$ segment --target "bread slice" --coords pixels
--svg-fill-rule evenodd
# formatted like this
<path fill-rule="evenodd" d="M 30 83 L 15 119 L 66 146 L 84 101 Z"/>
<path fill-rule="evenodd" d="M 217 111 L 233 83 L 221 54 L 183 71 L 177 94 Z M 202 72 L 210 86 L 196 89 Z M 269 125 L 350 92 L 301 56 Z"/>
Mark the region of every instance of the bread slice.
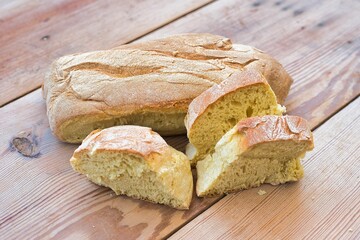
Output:
<path fill-rule="evenodd" d="M 169 146 L 160 136 L 149 128 L 145 127 L 127 125 L 109 128 L 101 131 L 95 130 L 85 139 L 81 145 L 75 152 L 70 162 L 74 170 L 85 175 L 92 181 L 97 184 L 111 188 L 117 194 L 123 194 L 137 199 L 141 199 L 170 206 L 179 209 L 188 209 L 192 198 L 193 188 L 193 179 L 189 162 L 186 156 L 182 153 Z"/>
<path fill-rule="evenodd" d="M 74 143 L 80 143 L 93 129 L 102 129 L 118 125 L 138 125 L 150 127 L 161 135 L 170 135 L 185 134 L 184 118 L 191 101 L 205 90 L 229 77 L 230 75 L 245 69 L 251 69 L 261 72 L 274 91 L 280 103 L 284 100 L 288 93 L 292 80 L 280 63 L 273 58 L 259 50 L 249 46 L 234 44 L 227 38 L 216 35 L 201 33 L 176 35 L 160 39 L 124 45 L 113 49 L 68 55 L 55 60 L 43 84 L 43 93 L 46 103 L 50 127 L 55 136 L 62 141 Z"/>
<path fill-rule="evenodd" d="M 207 156 L 204 160 L 197 163 L 197 176 L 196 191 L 198 196 L 210 196 L 233 192 L 239 190 L 258 186 L 263 183 L 268 183 L 275 185 L 291 181 L 296 181 L 303 177 L 303 168 L 299 160 L 304 156 L 306 152 L 313 149 L 313 137 L 307 122 L 302 118 L 295 116 L 263 116 L 250 118 L 240 121 L 237 125 L 224 135 L 216 145 L 214 153 Z"/>
<path fill-rule="evenodd" d="M 194 99 L 189 106 L 188 112 L 184 122 L 187 129 L 187 133 L 190 143 L 187 147 L 186 152 L 193 165 L 198 161 L 203 159 L 206 154 L 212 153 L 215 145 L 223 135 L 242 119 L 254 116 L 269 115 L 269 114 L 280 115 L 286 110 L 277 103 L 274 93 L 262 75 L 256 71 L 250 70 L 246 70 L 232 75 L 231 77 L 221 83 L 210 88 Z"/>

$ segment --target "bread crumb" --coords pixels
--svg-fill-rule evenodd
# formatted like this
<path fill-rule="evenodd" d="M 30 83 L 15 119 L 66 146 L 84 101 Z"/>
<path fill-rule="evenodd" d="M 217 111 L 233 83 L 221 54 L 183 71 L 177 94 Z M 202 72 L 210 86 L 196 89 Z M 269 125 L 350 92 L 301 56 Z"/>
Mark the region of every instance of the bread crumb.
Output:
<path fill-rule="evenodd" d="M 352 232 L 353 232 L 353 229 L 351 228 L 347 231 Z"/>
<path fill-rule="evenodd" d="M 258 194 L 259 195 L 261 196 L 266 194 L 267 192 L 261 189 L 257 192 Z"/>
<path fill-rule="evenodd" d="M 310 198 L 313 200 L 316 198 L 314 197 Z"/>

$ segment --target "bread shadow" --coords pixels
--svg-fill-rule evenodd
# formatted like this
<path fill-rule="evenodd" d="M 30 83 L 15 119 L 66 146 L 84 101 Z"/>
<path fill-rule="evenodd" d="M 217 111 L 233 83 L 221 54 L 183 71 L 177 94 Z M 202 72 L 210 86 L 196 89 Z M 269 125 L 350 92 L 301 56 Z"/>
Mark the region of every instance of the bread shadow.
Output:
<path fill-rule="evenodd" d="M 164 137 L 165 141 L 171 146 L 181 152 L 185 153 L 185 150 L 186 146 L 189 142 L 187 137 L 185 136 L 187 135 L 177 135 L 179 136 L 174 136 Z"/>

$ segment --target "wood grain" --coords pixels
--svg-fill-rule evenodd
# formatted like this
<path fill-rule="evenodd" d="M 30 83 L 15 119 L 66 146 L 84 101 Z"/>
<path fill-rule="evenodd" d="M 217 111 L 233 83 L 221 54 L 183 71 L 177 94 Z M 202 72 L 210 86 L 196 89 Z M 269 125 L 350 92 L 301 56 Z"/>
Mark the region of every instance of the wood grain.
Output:
<path fill-rule="evenodd" d="M 210 0 L 202 0 L 168 1 L 164 0 L 154 1 L 149 0 L 121 1 L 70 0 L 50 1 L 31 1 L 18 0 L 14 1 L 0 1 L 0 83 L 2 91 L 7 93 L 0 95 L 0 106 L 37 88 L 42 84 L 44 76 L 51 62 L 62 55 L 107 48 L 128 42 L 141 36 L 212 1 Z"/>
<path fill-rule="evenodd" d="M 0 236 L 4 239 L 23 239 L 28 237 L 37 238 L 46 238 L 53 237 L 61 239 L 81 237 L 85 239 L 112 239 L 116 236 L 132 239 L 137 237 L 156 238 L 162 237 L 173 231 L 182 223 L 193 216 L 198 214 L 217 199 L 209 199 L 201 201 L 195 197 L 191 205 L 192 211 L 178 211 L 167 207 L 115 195 L 111 190 L 91 183 L 71 169 L 69 160 L 77 145 L 61 143 L 51 134 L 45 114 L 45 105 L 40 96 L 40 91 L 36 91 L 0 109 L 0 115 L 5 117 L 0 117 L 0 160 L 1 164 L 0 173 Z M 20 132 L 28 132 L 32 136 L 36 137 L 36 143 L 39 149 L 39 155 L 35 157 L 26 157 L 22 155 L 12 146 L 11 141 Z M 168 138 L 169 142 L 179 147 L 184 146 L 186 138 Z"/>
<path fill-rule="evenodd" d="M 113 196 L 111 191 L 93 184 L 71 170 L 68 160 L 76 146 L 58 142 L 51 134 L 45 112 L 45 105 L 39 89 L 1 108 L 0 109 L 0 161 L 2 165 L 0 169 L 0 236 L 6 239 L 39 238 L 65 238 L 110 239 L 120 235 L 126 238 L 159 238 L 168 236 L 219 200 L 221 198 L 199 199 L 195 197 L 189 211 L 177 211 L 167 207 L 121 197 Z M 170 24 L 165 28 L 150 34 L 148 38 L 153 38 L 160 34 L 191 31 L 210 32 L 226 35 L 240 42 L 257 46 L 277 57 L 290 72 L 296 81 L 291 91 L 287 105 L 289 112 L 298 114 L 308 119 L 313 127 L 319 125 L 348 102 L 359 94 L 359 27 L 354 20 L 358 3 L 353 1 L 353 7 L 343 1 L 344 6 L 339 6 L 340 1 L 312 3 L 314 8 L 308 3 L 289 1 L 270 1 L 241 2 L 226 0 L 213 3 Z M 26 151 L 36 148 L 40 153 L 31 158 L 22 156 L 10 143 L 15 139 L 22 139 L 26 137 L 22 145 Z M 182 151 L 186 141 L 185 137 L 166 139 Z M 315 26 L 329 16 L 334 16 L 335 21 Z M 220 219 L 218 229 L 226 228 L 227 222 Z M 301 6 L 307 6 L 303 12 L 298 13 Z M 104 35 L 104 41 L 111 41 L 108 35 Z M 282 190 L 295 185 L 282 185 Z M 254 201 L 249 198 L 249 205 Z M 205 228 L 198 231 L 209 231 Z M 47 54 L 48 50 L 44 50 L 43 54 Z M 347 17 L 343 17 L 345 11 Z M 268 185 L 264 189 L 268 191 Z"/>
<path fill-rule="evenodd" d="M 174 234 L 171 239 L 232 239 L 236 238 L 245 239 L 359 239 L 360 235 L 360 163 L 358 158 L 360 154 L 360 142 L 358 137 L 360 133 L 360 97 L 344 109 L 314 131 L 315 150 L 306 156 L 304 163 L 305 178 L 297 183 L 275 186 L 265 185 L 259 188 L 244 191 L 226 196 L 209 209 Z M 257 194 L 260 188 L 268 193 L 261 196 Z"/>
<path fill-rule="evenodd" d="M 251 45 L 263 50 L 278 59 L 294 79 L 294 83 L 289 96 L 285 104 L 289 110 L 287 113 L 313 119 L 320 123 L 324 115 L 330 116 L 340 109 L 348 102 L 360 94 L 360 21 L 358 15 L 360 8 L 360 1 L 342 1 L 338 0 L 326 1 L 297 1 L 293 0 L 279 1 L 249 1 L 223 0 L 209 5 L 194 13 L 186 16 L 138 40 L 139 41 L 157 38 L 172 34 L 184 32 L 208 32 L 223 35 L 231 38 L 233 42 Z M 316 105 L 316 112 L 312 107 Z"/>

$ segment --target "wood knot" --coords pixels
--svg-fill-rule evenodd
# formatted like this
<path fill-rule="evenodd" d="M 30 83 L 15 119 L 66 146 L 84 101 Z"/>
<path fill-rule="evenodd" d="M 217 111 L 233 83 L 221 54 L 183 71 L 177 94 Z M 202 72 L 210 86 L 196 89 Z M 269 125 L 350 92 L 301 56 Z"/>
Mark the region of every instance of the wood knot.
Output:
<path fill-rule="evenodd" d="M 40 155 L 38 138 L 34 133 L 33 135 L 33 131 L 24 131 L 20 132 L 15 136 L 11 139 L 10 144 L 12 149 L 17 151 L 24 156 L 34 158 L 34 157 L 38 157 Z"/>
<path fill-rule="evenodd" d="M 291 5 L 286 5 L 288 6 L 283 6 L 285 7 L 281 8 L 282 11 L 286 11 L 290 9 L 291 9 Z"/>
<path fill-rule="evenodd" d="M 296 10 L 293 12 L 293 16 L 297 16 L 303 14 L 304 12 L 304 10 L 302 9 L 297 9 L 299 10 Z"/>
<path fill-rule="evenodd" d="M 41 38 L 42 41 L 46 41 L 50 39 L 50 35 L 46 35 Z"/>
<path fill-rule="evenodd" d="M 315 26 L 319 27 L 323 27 L 327 24 L 324 22 L 320 22 Z"/>
<path fill-rule="evenodd" d="M 253 7 L 257 7 L 261 5 L 263 2 L 261 1 L 257 1 L 252 4 Z"/>

